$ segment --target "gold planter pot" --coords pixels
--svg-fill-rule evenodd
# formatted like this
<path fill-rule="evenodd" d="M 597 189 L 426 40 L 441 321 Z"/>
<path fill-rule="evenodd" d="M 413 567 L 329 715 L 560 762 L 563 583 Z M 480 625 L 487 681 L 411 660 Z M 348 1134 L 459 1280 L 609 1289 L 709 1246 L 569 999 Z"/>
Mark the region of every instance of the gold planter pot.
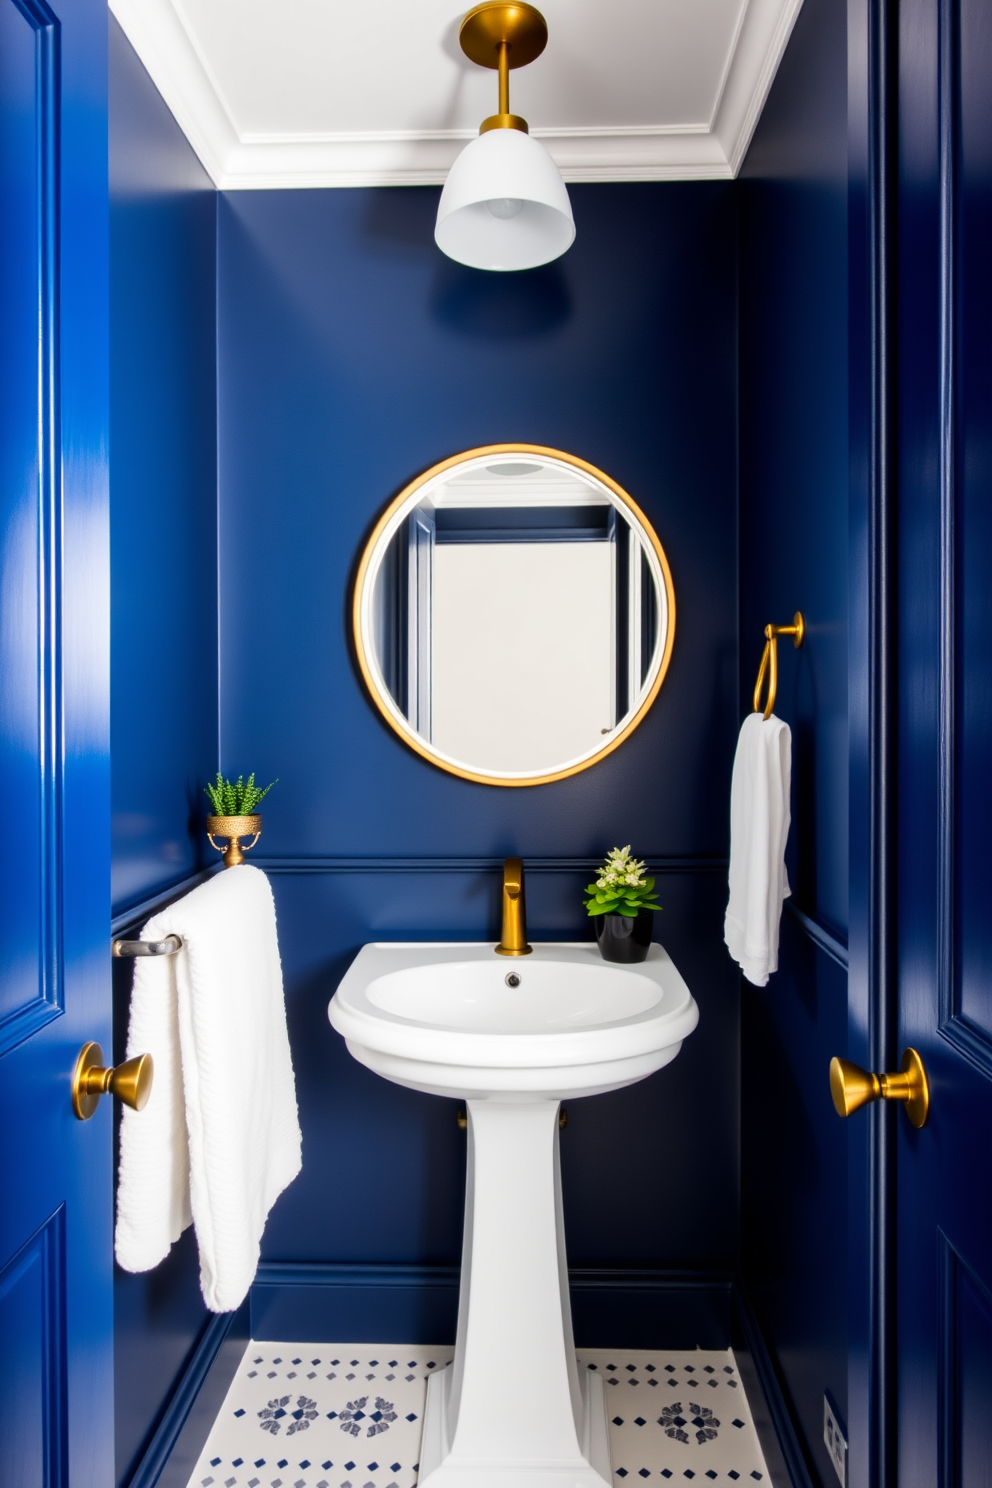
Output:
<path fill-rule="evenodd" d="M 240 816 L 207 816 L 206 827 L 208 838 L 215 850 L 222 852 L 225 869 L 244 863 L 244 853 L 255 846 L 261 833 L 262 818 L 258 813 Z M 242 851 L 240 838 L 252 835 L 253 839 Z M 213 841 L 215 837 L 228 840 L 226 848 Z"/>

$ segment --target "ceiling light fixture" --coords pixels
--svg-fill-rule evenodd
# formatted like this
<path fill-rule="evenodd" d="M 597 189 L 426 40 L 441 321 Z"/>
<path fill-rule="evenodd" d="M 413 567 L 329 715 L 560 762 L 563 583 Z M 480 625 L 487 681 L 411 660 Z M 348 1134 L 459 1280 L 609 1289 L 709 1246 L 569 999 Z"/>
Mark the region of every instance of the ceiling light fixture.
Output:
<path fill-rule="evenodd" d="M 509 71 L 528 64 L 543 52 L 549 35 L 544 17 L 530 4 L 488 0 L 466 13 L 458 36 L 463 51 L 474 62 L 499 72 L 499 112 L 481 122 L 479 137 L 466 146 L 452 166 L 441 195 L 435 232 L 436 243 L 447 256 L 468 266 L 491 271 L 515 271 L 541 266 L 563 255 L 575 238 L 575 228 L 568 194 L 558 168 L 544 147 L 529 136 L 526 120 L 509 112 Z"/>

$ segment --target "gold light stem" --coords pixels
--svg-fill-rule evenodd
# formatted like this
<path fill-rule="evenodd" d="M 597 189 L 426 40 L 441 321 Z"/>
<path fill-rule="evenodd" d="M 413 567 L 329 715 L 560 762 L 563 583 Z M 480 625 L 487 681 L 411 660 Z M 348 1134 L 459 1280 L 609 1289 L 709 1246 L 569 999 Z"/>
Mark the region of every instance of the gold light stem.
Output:
<path fill-rule="evenodd" d="M 459 32 L 461 51 L 479 66 L 499 69 L 499 112 L 481 122 L 480 133 L 499 128 L 528 132 L 526 121 L 509 112 L 509 72 L 511 68 L 525 66 L 542 54 L 547 41 L 547 25 L 541 13 L 524 0 L 482 0 L 463 19 Z"/>

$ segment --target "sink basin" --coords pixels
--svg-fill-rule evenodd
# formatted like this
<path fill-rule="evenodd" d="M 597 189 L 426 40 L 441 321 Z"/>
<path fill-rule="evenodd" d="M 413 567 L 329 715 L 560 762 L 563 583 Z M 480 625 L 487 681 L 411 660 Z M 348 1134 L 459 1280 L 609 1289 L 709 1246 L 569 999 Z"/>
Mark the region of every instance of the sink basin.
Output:
<path fill-rule="evenodd" d="M 495 957 L 492 944 L 375 943 L 360 950 L 329 1005 L 329 1019 L 357 1060 L 392 1081 L 428 1093 L 464 1098 L 468 1120 L 466 1211 L 457 1337 L 453 1364 L 429 1379 L 418 1488 L 613 1488 L 603 1382 L 596 1373 L 576 1370 L 562 1217 L 558 1113 L 560 1099 L 595 1095 L 636 1082 L 669 1064 L 699 1019 L 695 1001 L 665 950 L 652 944 L 646 962 L 630 967 L 607 964 L 589 943 L 538 943 L 526 958 Z"/>
<path fill-rule="evenodd" d="M 652 944 L 647 961 L 631 968 L 606 963 L 590 943 L 536 943 L 532 954 L 512 961 L 495 957 L 491 944 L 374 943 L 362 948 L 341 983 L 328 1011 L 332 1025 L 346 1038 L 351 1055 L 384 1077 L 422 1091 L 449 1096 L 512 1100 L 542 1096 L 557 1098 L 598 1094 L 640 1080 L 672 1060 L 698 1020 L 698 1008 L 664 948 Z"/>

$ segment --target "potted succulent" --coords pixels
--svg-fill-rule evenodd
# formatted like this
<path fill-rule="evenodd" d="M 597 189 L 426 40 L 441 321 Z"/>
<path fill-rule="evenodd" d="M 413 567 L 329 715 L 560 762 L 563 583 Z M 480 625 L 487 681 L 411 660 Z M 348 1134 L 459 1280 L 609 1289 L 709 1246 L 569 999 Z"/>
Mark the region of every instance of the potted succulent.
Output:
<path fill-rule="evenodd" d="M 227 779 L 218 771 L 215 782 L 206 786 L 205 791 L 213 807 L 213 814 L 207 816 L 206 825 L 207 834 L 212 846 L 223 854 L 225 869 L 244 863 L 244 856 L 240 843 L 240 838 L 251 835 L 253 839 L 244 850 L 250 850 L 257 842 L 261 832 L 261 817 L 255 809 L 277 781 L 273 781 L 263 789 L 256 786 L 254 772 L 246 780 L 240 775 L 236 782 Z M 220 847 L 214 840 L 214 836 L 227 840 L 227 848 Z"/>
<path fill-rule="evenodd" d="M 645 874 L 644 862 L 631 858 L 628 846 L 609 851 L 594 883 L 587 885 L 586 911 L 594 920 L 595 930 L 601 954 L 605 960 L 622 963 L 642 962 L 647 958 L 653 926 L 653 912 L 661 908 L 654 896 L 655 879 Z"/>

